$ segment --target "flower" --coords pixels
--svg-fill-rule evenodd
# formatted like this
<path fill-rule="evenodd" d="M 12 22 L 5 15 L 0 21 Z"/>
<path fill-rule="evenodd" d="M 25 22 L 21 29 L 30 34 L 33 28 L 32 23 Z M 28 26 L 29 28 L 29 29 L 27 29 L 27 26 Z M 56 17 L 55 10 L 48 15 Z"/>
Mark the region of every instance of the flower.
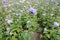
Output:
<path fill-rule="evenodd" d="M 12 6 L 14 4 L 8 4 L 8 7 Z"/>
<path fill-rule="evenodd" d="M 6 0 L 2 0 L 2 2 L 3 4 L 7 4 Z"/>
<path fill-rule="evenodd" d="M 10 35 L 13 35 L 12 31 L 11 33 L 10 31 Z"/>
<path fill-rule="evenodd" d="M 7 20 L 7 23 L 10 24 L 12 23 L 12 20 Z"/>
<path fill-rule="evenodd" d="M 5 21 L 6 19 L 7 24 L 11 24 L 13 22 L 13 18 L 12 20 L 11 15 L 7 15 Z"/>
<path fill-rule="evenodd" d="M 46 16 L 46 13 L 43 13 L 45 14 L 41 14 L 44 16 Z"/>
<path fill-rule="evenodd" d="M 8 31 L 10 31 L 10 28 L 8 27 L 5 29 Z"/>
<path fill-rule="evenodd" d="M 23 11 L 25 10 L 20 10 L 21 13 L 25 12 Z"/>
<path fill-rule="evenodd" d="M 56 27 L 60 25 L 59 24 L 58 22 L 54 22 L 54 26 Z"/>
<path fill-rule="evenodd" d="M 47 31 L 47 27 L 46 29 L 45 27 L 43 32 L 46 32 Z"/>
<path fill-rule="evenodd" d="M 36 9 L 35 9 L 31 7 L 32 8 L 29 8 L 28 12 L 33 14 L 36 15 L 37 13 Z"/>
<path fill-rule="evenodd" d="M 27 21 L 27 23 L 30 23 L 30 21 Z"/>
<path fill-rule="evenodd" d="M 50 14 L 50 16 L 53 16 L 55 14 Z"/>

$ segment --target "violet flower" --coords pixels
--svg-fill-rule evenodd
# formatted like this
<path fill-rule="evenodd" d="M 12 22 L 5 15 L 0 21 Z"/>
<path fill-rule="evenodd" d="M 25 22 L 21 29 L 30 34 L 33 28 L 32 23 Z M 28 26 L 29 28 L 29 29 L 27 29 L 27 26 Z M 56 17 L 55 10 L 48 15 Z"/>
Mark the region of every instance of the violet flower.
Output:
<path fill-rule="evenodd" d="M 36 9 L 35 9 L 31 7 L 32 8 L 29 8 L 28 12 L 33 14 L 36 15 L 37 13 Z"/>
<path fill-rule="evenodd" d="M 3 4 L 7 4 L 6 0 L 2 0 L 2 2 Z"/>
<path fill-rule="evenodd" d="M 59 24 L 58 22 L 54 22 L 54 26 L 56 27 L 60 25 Z"/>

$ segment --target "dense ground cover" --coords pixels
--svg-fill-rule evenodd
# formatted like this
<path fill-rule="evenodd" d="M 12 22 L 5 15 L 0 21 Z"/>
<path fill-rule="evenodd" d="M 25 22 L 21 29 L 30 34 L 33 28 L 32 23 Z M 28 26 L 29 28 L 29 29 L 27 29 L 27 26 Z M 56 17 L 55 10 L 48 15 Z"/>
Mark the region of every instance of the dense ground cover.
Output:
<path fill-rule="evenodd" d="M 60 40 L 60 1 L 58 0 L 1 0 L 0 3 L 0 40 Z"/>

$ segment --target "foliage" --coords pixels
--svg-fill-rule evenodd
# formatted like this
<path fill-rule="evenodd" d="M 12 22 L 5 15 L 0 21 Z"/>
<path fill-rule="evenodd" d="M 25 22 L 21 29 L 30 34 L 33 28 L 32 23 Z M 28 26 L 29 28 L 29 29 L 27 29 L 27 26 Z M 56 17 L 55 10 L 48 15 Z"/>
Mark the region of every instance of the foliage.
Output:
<path fill-rule="evenodd" d="M 40 38 L 44 38 L 44 40 L 59 40 L 60 38 L 60 1 L 58 0 L 59 1 L 54 0 L 56 1 L 52 0 L 48 0 L 44 1 L 40 0 L 18 0 L 16 1 L 12 0 L 8 1 L 4 0 L 6 1 L 1 0 L 0 5 L 0 39 L 3 40 L 33 40 L 31 38 L 34 33 L 37 32 L 42 33 L 40 36 L 39 34 Z M 31 10 L 30 8 L 31 8 L 32 8 Z M 29 8 L 30 10 L 29 12 Z"/>

